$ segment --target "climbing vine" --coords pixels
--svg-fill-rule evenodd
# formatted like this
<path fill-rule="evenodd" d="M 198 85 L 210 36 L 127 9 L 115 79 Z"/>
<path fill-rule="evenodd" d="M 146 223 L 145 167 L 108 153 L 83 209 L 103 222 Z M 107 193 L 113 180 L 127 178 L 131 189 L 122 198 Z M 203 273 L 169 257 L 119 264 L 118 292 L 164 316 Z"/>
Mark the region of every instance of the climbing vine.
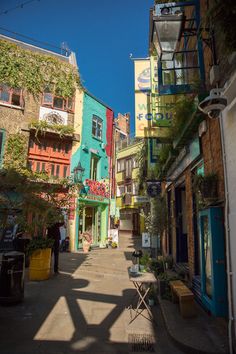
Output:
<path fill-rule="evenodd" d="M 0 39 L 0 82 L 15 88 L 25 88 L 32 94 L 36 95 L 44 91 L 45 87 L 49 87 L 52 88 L 52 92 L 60 96 L 67 97 L 72 97 L 75 91 L 76 85 L 81 86 L 79 75 L 75 67 L 49 55 L 41 54 L 28 50 L 22 48 L 12 43 Z"/>
<path fill-rule="evenodd" d="M 7 141 L 6 148 L 4 156 L 4 164 L 3 164 L 5 169 L 14 169 L 18 171 L 21 171 L 25 169 L 25 165 L 27 150 L 27 140 L 25 136 L 19 133 L 15 133 L 17 134 L 13 134 L 9 135 L 9 137 Z"/>

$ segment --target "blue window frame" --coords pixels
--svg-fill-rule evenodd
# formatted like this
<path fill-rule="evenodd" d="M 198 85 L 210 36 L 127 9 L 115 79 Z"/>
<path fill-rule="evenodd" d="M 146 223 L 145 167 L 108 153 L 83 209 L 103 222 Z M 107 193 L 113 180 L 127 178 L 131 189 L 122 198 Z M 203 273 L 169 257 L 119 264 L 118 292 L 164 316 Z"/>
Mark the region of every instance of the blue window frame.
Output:
<path fill-rule="evenodd" d="M 1 129 L 0 130 L 0 168 L 2 167 L 3 157 L 4 151 L 5 135 L 5 130 Z"/>
<path fill-rule="evenodd" d="M 92 122 L 92 133 L 93 137 L 98 138 L 96 139 L 102 140 L 102 119 L 99 117 L 95 115 L 93 115 Z"/>

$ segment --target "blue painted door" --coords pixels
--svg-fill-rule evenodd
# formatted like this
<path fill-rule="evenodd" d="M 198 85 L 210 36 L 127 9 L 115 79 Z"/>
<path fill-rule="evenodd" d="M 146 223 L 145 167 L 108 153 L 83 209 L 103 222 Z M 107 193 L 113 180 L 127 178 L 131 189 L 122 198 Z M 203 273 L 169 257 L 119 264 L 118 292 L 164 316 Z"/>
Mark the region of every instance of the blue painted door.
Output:
<path fill-rule="evenodd" d="M 199 216 L 200 243 L 201 255 L 201 291 L 202 301 L 204 305 L 210 312 L 216 316 L 225 317 L 227 316 L 227 287 L 226 278 L 225 255 L 224 229 L 224 225 L 222 209 L 219 207 L 210 207 L 210 208 L 200 211 Z"/>

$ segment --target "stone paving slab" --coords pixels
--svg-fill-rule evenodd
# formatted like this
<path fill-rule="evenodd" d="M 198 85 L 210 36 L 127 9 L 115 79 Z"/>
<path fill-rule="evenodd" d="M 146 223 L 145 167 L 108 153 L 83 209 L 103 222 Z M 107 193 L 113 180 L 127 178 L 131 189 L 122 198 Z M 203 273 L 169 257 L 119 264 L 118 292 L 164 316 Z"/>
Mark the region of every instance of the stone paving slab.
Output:
<path fill-rule="evenodd" d="M 197 316 L 192 318 L 182 318 L 179 312 L 178 304 L 174 304 L 168 300 L 164 300 L 159 297 L 159 303 L 168 333 L 174 342 L 187 353 L 200 354 L 228 354 L 228 347 L 227 336 L 222 334 L 217 328 L 215 319 L 209 316 L 196 304 L 197 310 Z"/>

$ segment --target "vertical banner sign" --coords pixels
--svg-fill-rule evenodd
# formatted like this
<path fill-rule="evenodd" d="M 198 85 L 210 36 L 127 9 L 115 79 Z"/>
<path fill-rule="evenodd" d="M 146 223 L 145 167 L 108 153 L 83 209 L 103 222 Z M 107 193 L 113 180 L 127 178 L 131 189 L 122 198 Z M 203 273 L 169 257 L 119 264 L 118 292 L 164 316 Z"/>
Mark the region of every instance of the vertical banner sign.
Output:
<path fill-rule="evenodd" d="M 148 118 L 150 117 L 151 111 L 150 93 L 151 89 L 150 78 L 150 59 L 139 59 L 134 61 L 135 85 L 135 133 L 136 137 L 145 137 L 145 133 L 150 123 Z"/>
<path fill-rule="evenodd" d="M 158 138 L 160 143 L 168 142 L 168 131 L 171 124 L 172 114 L 171 110 L 175 101 L 174 95 L 163 96 L 159 96 L 157 90 L 158 85 L 157 80 L 157 67 L 155 59 L 150 62 L 150 59 L 136 59 L 134 62 L 135 86 L 135 127 L 136 137 Z"/>

